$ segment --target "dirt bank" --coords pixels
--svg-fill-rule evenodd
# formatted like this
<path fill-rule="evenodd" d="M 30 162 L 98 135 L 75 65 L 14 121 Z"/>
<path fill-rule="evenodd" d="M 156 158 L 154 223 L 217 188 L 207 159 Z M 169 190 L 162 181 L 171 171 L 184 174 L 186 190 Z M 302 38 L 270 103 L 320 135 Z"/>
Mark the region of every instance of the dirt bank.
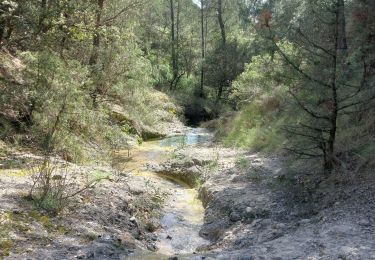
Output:
<path fill-rule="evenodd" d="M 319 180 L 314 190 L 310 190 L 307 181 L 313 182 L 316 178 L 311 177 L 304 179 L 288 179 L 288 173 L 277 158 L 265 158 L 259 155 L 217 147 L 202 147 L 196 148 L 188 147 L 178 151 L 172 159 L 162 165 L 155 166 L 160 173 L 175 175 L 181 173 L 182 178 L 193 180 L 199 185 L 200 196 L 205 206 L 205 222 L 200 231 L 201 236 L 212 241 L 211 245 L 204 247 L 206 259 L 375 259 L 375 204 L 374 177 L 366 175 L 346 176 L 333 176 L 328 179 Z"/>

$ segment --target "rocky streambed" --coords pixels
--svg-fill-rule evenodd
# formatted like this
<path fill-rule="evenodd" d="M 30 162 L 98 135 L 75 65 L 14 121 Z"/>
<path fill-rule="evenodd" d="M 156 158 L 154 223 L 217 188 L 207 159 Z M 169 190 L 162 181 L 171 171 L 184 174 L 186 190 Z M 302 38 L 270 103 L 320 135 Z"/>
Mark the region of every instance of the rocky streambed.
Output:
<path fill-rule="evenodd" d="M 35 211 L 30 203 L 23 200 L 21 194 L 28 188 L 26 174 L 13 166 L 0 170 L 0 232 L 2 236 L 0 252 L 8 250 L 6 259 L 247 259 L 375 259 L 375 205 L 374 176 L 359 174 L 355 176 L 336 176 L 311 184 L 315 178 L 292 177 L 278 158 L 266 157 L 253 153 L 216 146 L 212 141 L 212 134 L 203 129 L 188 129 L 160 140 L 149 141 L 129 151 L 117 151 L 116 170 L 112 168 L 71 165 L 70 172 L 78 184 L 87 178 L 87 173 L 109 174 L 108 178 L 94 188 L 78 196 L 74 203 L 59 216 L 53 217 Z M 37 160 L 36 156 L 15 152 L 14 157 L 17 161 Z"/>
<path fill-rule="evenodd" d="M 309 174 L 292 175 L 278 158 L 265 157 L 255 153 L 212 146 L 186 147 L 177 151 L 174 157 L 162 164 L 153 166 L 154 171 L 171 176 L 179 176 L 188 181 L 199 179 L 199 195 L 205 208 L 204 223 L 199 232 L 201 236 L 211 241 L 210 245 L 201 248 L 203 258 L 208 259 L 308 259 L 375 259 L 375 191 L 372 187 L 375 183 L 374 176 L 366 174 L 346 175 L 332 175 L 329 179 Z"/>

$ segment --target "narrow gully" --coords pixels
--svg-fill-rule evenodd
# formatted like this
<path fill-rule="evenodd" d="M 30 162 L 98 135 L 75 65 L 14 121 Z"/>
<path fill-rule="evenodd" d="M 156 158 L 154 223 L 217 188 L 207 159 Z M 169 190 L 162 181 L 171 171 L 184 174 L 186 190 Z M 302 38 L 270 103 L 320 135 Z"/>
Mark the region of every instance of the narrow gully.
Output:
<path fill-rule="evenodd" d="M 157 252 L 136 252 L 133 256 L 128 256 L 124 259 L 148 259 L 152 260 L 157 259 L 168 259 L 169 257 L 179 255 L 180 259 L 184 256 L 190 259 L 197 247 L 209 244 L 210 242 L 199 236 L 200 227 L 203 225 L 204 211 L 203 205 L 199 199 L 197 190 L 178 180 L 163 176 L 151 171 L 147 170 L 145 166 L 148 163 L 160 163 L 167 160 L 173 150 L 185 146 L 197 146 L 209 143 L 213 135 L 205 129 L 199 128 L 190 128 L 185 132 L 187 133 L 172 135 L 162 139 L 143 143 L 137 150 L 132 152 L 131 159 L 124 164 L 125 170 L 131 170 L 132 174 L 140 176 L 157 183 L 162 189 L 170 191 L 173 194 L 167 198 L 163 206 L 163 213 L 160 222 L 162 227 L 156 232 L 158 239 L 156 245 L 158 249 Z M 123 151 L 120 156 L 128 156 L 127 151 Z"/>

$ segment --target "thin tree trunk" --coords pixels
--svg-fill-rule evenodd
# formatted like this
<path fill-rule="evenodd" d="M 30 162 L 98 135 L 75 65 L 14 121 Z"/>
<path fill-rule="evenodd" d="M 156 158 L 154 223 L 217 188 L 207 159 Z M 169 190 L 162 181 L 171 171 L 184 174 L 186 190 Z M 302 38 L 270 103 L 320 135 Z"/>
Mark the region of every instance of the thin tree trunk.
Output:
<path fill-rule="evenodd" d="M 217 16 L 220 28 L 221 36 L 221 51 L 223 55 L 221 70 L 222 69 L 221 77 L 219 83 L 219 87 L 217 95 L 217 99 L 216 102 L 218 102 L 221 100 L 224 88 L 226 84 L 226 69 L 227 65 L 226 52 L 226 35 L 222 12 L 222 0 L 218 0 L 218 3 Z"/>
<path fill-rule="evenodd" d="M 5 21 L 1 20 L 0 21 L 0 50 L 2 46 L 2 42 L 4 33 L 5 25 Z"/>
<path fill-rule="evenodd" d="M 204 96 L 204 68 L 205 50 L 205 39 L 204 20 L 204 0 L 201 0 L 201 22 L 201 71 L 200 90 L 200 97 L 203 98 Z"/>
<path fill-rule="evenodd" d="M 171 41 L 172 49 L 171 47 L 172 53 L 171 52 L 172 58 L 172 62 L 173 78 L 170 87 L 171 91 L 175 89 L 175 84 L 178 77 L 178 72 L 176 56 L 176 44 L 175 27 L 175 23 L 174 4 L 174 0 L 170 0 L 170 5 L 171 25 Z"/>
<path fill-rule="evenodd" d="M 91 66 L 91 76 L 94 76 L 97 72 L 97 68 L 94 67 L 97 65 L 101 38 L 100 37 L 100 30 L 102 15 L 104 3 L 105 0 L 98 0 L 97 3 L 96 17 L 95 26 L 92 45 L 92 49 L 89 61 L 89 65 Z M 95 86 L 93 91 L 91 95 L 92 97 L 93 107 L 96 108 L 97 106 L 97 100 L 99 92 L 98 86 Z"/>
<path fill-rule="evenodd" d="M 46 27 L 44 23 L 46 18 L 47 12 L 47 0 L 42 0 L 41 2 L 40 9 L 41 7 L 40 13 L 38 25 L 38 33 L 42 32 L 46 32 Z"/>
<path fill-rule="evenodd" d="M 180 38 L 180 17 L 181 5 L 180 0 L 177 0 L 177 7 L 176 24 L 176 61 L 177 71 L 179 71 L 179 56 Z"/>
<path fill-rule="evenodd" d="M 94 32 L 92 45 L 92 49 L 89 61 L 89 65 L 95 65 L 97 62 L 98 57 L 98 53 L 100 46 L 100 34 L 99 29 L 100 31 L 102 13 L 104 4 L 104 0 L 98 0 L 97 5 L 95 27 Z"/>
<path fill-rule="evenodd" d="M 218 8 L 217 12 L 218 16 L 218 20 L 220 28 L 222 41 L 222 46 L 225 47 L 226 43 L 226 36 L 225 27 L 223 19 L 222 10 L 222 0 L 218 0 Z"/>
<path fill-rule="evenodd" d="M 327 156 L 325 162 L 324 168 L 327 173 L 331 173 L 334 168 L 335 156 L 335 145 L 337 129 L 338 106 L 337 87 L 338 58 L 341 50 L 346 39 L 343 39 L 344 35 L 341 31 L 342 22 L 341 24 L 341 15 L 342 17 L 341 11 L 344 9 L 340 7 L 340 2 L 343 0 L 337 0 L 337 6 L 336 13 L 334 40 L 335 38 L 334 47 L 335 51 L 333 55 L 332 65 L 331 94 L 331 100 L 332 104 L 330 107 L 330 124 L 329 135 L 327 143 Z"/>
<path fill-rule="evenodd" d="M 346 28 L 345 9 L 344 0 L 338 0 L 337 4 L 338 6 L 338 22 L 337 20 L 338 26 L 338 49 L 346 51 L 348 47 L 347 45 Z"/>

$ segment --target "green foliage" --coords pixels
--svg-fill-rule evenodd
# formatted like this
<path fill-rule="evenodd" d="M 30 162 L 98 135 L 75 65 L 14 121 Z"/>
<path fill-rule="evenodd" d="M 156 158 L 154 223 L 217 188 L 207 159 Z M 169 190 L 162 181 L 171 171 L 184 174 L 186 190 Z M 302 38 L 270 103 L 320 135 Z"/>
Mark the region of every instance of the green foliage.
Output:
<path fill-rule="evenodd" d="M 240 157 L 236 159 L 235 163 L 237 167 L 241 170 L 246 170 L 250 165 L 250 161 L 245 157 Z"/>
<path fill-rule="evenodd" d="M 251 63 L 246 65 L 246 69 L 233 83 L 235 90 L 230 97 L 237 105 L 241 110 L 237 113 L 233 119 L 228 122 L 222 121 L 216 125 L 222 125 L 218 134 L 226 145 L 232 145 L 244 148 L 250 148 L 256 151 L 272 152 L 279 151 L 286 140 L 284 133 L 279 128 L 288 121 L 289 114 L 291 107 L 286 104 L 286 86 L 279 81 L 279 75 L 287 72 L 281 58 L 277 55 L 272 56 L 268 54 L 253 57 Z M 293 112 L 298 113 L 297 109 Z"/>
<path fill-rule="evenodd" d="M 97 170 L 96 170 L 92 172 L 90 178 L 95 181 L 98 181 L 102 179 L 109 179 L 111 177 L 111 173 L 103 171 Z"/>
<path fill-rule="evenodd" d="M 259 103 L 250 105 L 245 108 L 235 116 L 234 120 L 230 122 L 231 126 L 224 133 L 223 140 L 224 144 L 231 146 L 232 145 L 243 148 L 250 148 L 255 151 L 274 152 L 279 151 L 285 141 L 285 137 L 279 128 L 284 122 L 285 118 L 279 118 L 279 115 L 267 112 L 263 113 L 260 110 L 264 104 Z"/>

